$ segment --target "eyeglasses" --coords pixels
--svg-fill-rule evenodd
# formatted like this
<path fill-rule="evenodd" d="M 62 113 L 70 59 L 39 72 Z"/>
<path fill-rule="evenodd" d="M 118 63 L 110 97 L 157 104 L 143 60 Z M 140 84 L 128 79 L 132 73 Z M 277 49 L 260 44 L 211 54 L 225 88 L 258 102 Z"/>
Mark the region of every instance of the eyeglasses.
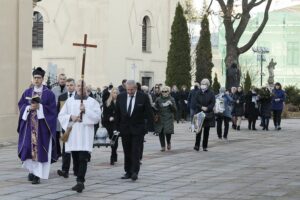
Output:
<path fill-rule="evenodd" d="M 155 87 L 155 89 L 159 89 L 159 87 Z"/>
<path fill-rule="evenodd" d="M 162 91 L 162 93 L 168 93 L 168 91 Z"/>

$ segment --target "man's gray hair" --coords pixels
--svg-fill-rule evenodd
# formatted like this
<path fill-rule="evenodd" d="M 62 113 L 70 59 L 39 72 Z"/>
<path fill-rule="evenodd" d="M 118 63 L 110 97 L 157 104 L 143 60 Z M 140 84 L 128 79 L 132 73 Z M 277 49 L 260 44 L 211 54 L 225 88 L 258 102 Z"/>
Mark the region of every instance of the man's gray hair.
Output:
<path fill-rule="evenodd" d="M 201 82 L 201 84 L 206 85 L 209 87 L 210 85 L 210 81 L 206 78 L 204 78 Z"/>
<path fill-rule="evenodd" d="M 126 83 L 126 85 L 132 85 L 136 86 L 136 84 L 135 80 L 127 80 Z"/>

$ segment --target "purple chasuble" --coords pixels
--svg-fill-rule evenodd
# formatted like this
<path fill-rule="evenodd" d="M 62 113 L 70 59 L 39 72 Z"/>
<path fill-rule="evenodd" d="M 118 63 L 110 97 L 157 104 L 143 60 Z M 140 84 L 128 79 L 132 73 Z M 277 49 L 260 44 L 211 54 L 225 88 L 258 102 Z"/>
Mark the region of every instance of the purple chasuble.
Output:
<path fill-rule="evenodd" d="M 41 103 L 43 107 L 44 119 L 37 119 L 37 111 L 30 111 L 26 121 L 23 120 L 22 117 L 25 110 L 28 105 L 30 106 L 30 100 L 27 100 L 26 97 L 31 97 L 36 94 L 33 87 L 25 90 L 18 104 L 20 113 L 18 127 L 19 138 L 18 145 L 18 155 L 22 162 L 28 159 L 32 159 L 33 161 L 44 162 L 48 162 L 48 153 L 50 138 L 52 138 L 52 144 L 51 161 L 53 162 L 57 161 L 56 138 L 56 127 L 57 113 L 56 107 L 55 96 L 52 91 L 45 86 L 43 86 L 42 94 L 37 94 L 41 97 Z"/>

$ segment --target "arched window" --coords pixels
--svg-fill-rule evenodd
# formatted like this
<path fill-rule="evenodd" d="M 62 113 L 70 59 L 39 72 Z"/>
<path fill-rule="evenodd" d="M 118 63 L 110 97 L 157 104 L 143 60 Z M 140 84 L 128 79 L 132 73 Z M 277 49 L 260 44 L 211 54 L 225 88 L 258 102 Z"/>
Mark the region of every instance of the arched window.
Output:
<path fill-rule="evenodd" d="M 146 15 L 143 19 L 142 32 L 142 51 L 145 52 L 151 52 L 151 29 L 150 18 L 147 16 Z"/>
<path fill-rule="evenodd" d="M 36 10 L 33 15 L 33 20 L 32 37 L 32 47 L 35 48 L 42 48 L 43 46 L 43 17 L 40 12 L 36 12 Z"/>

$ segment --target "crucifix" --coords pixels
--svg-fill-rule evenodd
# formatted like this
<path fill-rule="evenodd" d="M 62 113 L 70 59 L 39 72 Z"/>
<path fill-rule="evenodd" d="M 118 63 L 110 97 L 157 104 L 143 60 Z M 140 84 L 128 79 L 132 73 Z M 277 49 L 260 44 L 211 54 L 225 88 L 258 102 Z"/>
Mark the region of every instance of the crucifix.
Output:
<path fill-rule="evenodd" d="M 97 48 L 97 45 L 89 44 L 87 44 L 87 34 L 84 34 L 84 42 L 83 44 L 79 43 L 73 43 L 73 46 L 78 46 L 83 47 L 82 67 L 81 74 L 81 105 L 83 102 L 83 96 L 84 80 L 85 66 L 86 52 L 86 48 L 89 47 L 93 48 Z M 72 127 L 68 127 L 67 129 L 61 138 L 63 142 L 66 142 L 68 139 L 72 129 Z M 83 113 L 81 111 L 80 116 L 81 121 Z"/>

